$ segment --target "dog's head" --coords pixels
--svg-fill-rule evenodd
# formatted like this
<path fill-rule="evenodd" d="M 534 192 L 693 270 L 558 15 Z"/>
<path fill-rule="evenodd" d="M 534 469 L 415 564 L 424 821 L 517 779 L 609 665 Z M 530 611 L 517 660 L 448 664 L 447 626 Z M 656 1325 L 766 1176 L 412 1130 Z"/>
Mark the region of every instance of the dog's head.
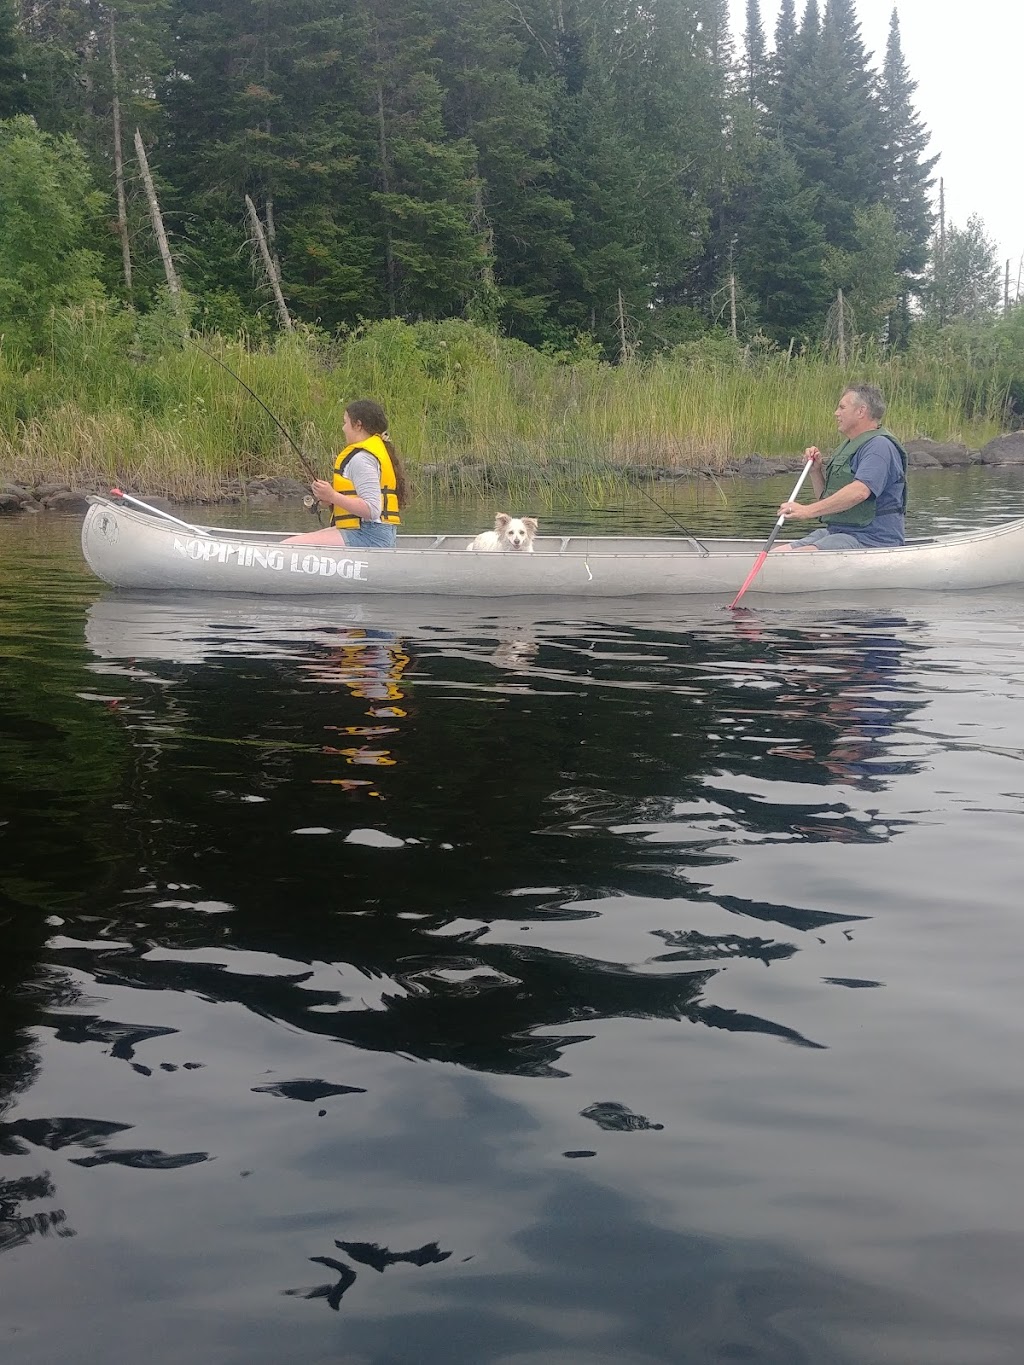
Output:
<path fill-rule="evenodd" d="M 495 520 L 495 532 L 508 550 L 520 551 L 526 550 L 536 535 L 539 525 L 534 517 L 514 518 L 506 513 L 497 513 Z"/>

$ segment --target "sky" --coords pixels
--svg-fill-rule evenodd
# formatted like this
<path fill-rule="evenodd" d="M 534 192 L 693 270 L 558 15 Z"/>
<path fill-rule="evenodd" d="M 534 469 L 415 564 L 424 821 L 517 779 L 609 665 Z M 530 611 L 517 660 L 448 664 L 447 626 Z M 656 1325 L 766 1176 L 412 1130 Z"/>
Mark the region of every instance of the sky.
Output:
<path fill-rule="evenodd" d="M 944 178 L 947 221 L 962 226 L 971 213 L 980 214 L 1002 260 L 1011 259 L 1011 292 L 1024 250 L 1024 182 L 1016 149 L 1024 81 L 1024 3 L 1020 0 L 973 0 L 955 5 L 949 0 L 896 0 L 904 56 L 911 78 L 917 82 L 916 107 L 932 136 L 929 152 L 942 156 L 933 174 Z M 855 0 L 862 36 L 876 70 L 881 68 L 894 0 Z M 738 55 L 741 51 L 747 0 L 730 0 L 733 34 Z M 779 0 L 761 0 L 762 24 L 771 47 Z M 796 0 L 797 16 L 803 12 L 803 0 Z"/>

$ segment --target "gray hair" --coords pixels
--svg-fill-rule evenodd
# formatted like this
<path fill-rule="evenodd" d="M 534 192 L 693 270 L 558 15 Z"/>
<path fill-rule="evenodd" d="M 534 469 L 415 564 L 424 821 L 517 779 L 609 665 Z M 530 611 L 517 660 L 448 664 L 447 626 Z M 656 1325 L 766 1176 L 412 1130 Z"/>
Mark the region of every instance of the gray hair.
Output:
<path fill-rule="evenodd" d="M 886 404 L 880 389 L 876 386 L 864 383 L 858 383 L 846 387 L 843 392 L 852 394 L 860 405 L 864 407 L 873 421 L 881 421 L 886 411 Z"/>

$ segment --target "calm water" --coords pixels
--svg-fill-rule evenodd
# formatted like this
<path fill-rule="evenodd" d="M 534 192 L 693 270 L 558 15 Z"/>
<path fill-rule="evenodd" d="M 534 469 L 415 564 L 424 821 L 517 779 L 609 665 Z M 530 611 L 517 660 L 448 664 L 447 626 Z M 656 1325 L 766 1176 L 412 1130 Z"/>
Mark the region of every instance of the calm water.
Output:
<path fill-rule="evenodd" d="M 113 594 L 81 565 L 74 520 L 0 521 L 0 1350 L 7 1365 L 718 1365 L 1017 1365 L 1024 1354 L 1024 1194 L 1020 881 L 1024 807 L 1024 591 L 835 604 L 763 604 L 733 617 L 716 601 L 472 604 L 412 599 L 331 605 Z M 914 530 L 955 527 L 1024 514 L 1020 474 L 918 476 Z M 697 529 L 765 533 L 788 481 L 726 490 L 731 503 L 663 501 Z M 421 508 L 420 523 L 479 530 L 492 510 Z M 545 530 L 610 525 L 612 512 L 577 508 L 544 516 Z M 654 508 L 629 525 L 665 530 Z"/>

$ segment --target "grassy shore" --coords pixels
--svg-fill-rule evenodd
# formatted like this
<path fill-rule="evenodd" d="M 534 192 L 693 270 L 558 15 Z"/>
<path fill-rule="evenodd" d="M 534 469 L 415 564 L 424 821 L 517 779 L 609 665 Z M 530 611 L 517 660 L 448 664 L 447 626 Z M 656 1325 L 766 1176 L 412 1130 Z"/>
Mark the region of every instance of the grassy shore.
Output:
<path fill-rule="evenodd" d="M 890 403 L 887 422 L 906 439 L 921 436 L 978 446 L 1000 432 L 1004 397 L 998 379 L 964 375 L 941 359 L 861 354 L 843 368 L 830 358 L 737 347 L 726 339 L 698 343 L 643 361 L 613 367 L 585 356 L 550 356 L 463 322 L 409 324 L 386 320 L 339 341 L 305 331 L 262 346 L 202 334 L 195 339 L 245 381 L 283 423 L 317 469 L 327 470 L 340 443 L 343 406 L 354 397 L 373 396 L 383 403 L 413 484 L 457 492 L 485 485 L 515 492 L 557 479 L 594 489 L 623 467 L 683 470 L 701 465 L 717 470 L 747 455 L 792 456 L 812 442 L 826 447 L 834 439 L 833 409 L 843 384 L 859 378 L 880 384 Z M 122 486 L 183 500 L 212 496 L 229 481 L 276 474 L 304 478 L 299 459 L 259 404 L 216 362 L 182 337 L 172 318 L 92 308 L 54 319 L 47 355 L 20 365 L 0 351 L 0 482 L 66 482 L 77 487 Z"/>

